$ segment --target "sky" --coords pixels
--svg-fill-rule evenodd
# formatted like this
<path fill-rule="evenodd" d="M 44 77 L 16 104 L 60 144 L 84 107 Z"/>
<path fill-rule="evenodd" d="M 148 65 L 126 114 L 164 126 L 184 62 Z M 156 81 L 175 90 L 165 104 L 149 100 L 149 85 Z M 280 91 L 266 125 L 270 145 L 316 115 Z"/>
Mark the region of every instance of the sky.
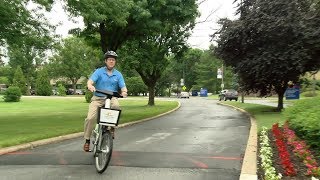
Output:
<path fill-rule="evenodd" d="M 208 49 L 210 45 L 210 35 L 214 33 L 219 27 L 217 22 L 220 18 L 224 18 L 226 17 L 231 19 L 235 19 L 235 6 L 233 3 L 234 0 L 206 0 L 199 5 L 198 9 L 202 15 L 197 18 L 196 22 L 198 22 L 195 27 L 191 36 L 187 41 L 190 46 L 194 48 L 204 49 Z M 59 24 L 56 29 L 56 33 L 61 35 L 64 37 L 68 37 L 68 30 L 74 28 L 83 27 L 83 23 L 80 17 L 72 20 L 79 21 L 75 23 L 71 21 L 65 13 L 62 8 L 61 1 L 54 1 L 57 2 L 53 6 L 51 13 L 47 15 L 49 19 L 52 24 Z"/>
<path fill-rule="evenodd" d="M 235 6 L 237 5 L 233 4 L 233 0 L 207 0 L 205 1 L 199 5 L 198 9 L 202 15 L 198 18 L 197 18 L 196 22 L 203 22 L 201 23 L 197 23 L 190 38 L 188 39 L 188 43 L 194 48 L 204 49 L 208 49 L 210 45 L 210 39 L 211 41 L 210 35 L 217 31 L 220 27 L 218 26 L 217 21 L 222 18 L 236 19 L 235 12 L 236 11 Z"/>

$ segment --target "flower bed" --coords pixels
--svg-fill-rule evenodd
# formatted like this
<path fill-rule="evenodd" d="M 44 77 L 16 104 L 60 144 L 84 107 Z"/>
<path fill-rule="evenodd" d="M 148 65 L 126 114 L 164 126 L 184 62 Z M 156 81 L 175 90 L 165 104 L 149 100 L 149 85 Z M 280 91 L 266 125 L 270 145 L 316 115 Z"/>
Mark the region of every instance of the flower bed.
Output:
<path fill-rule="evenodd" d="M 314 154 L 316 151 L 309 148 L 304 141 L 299 139 L 294 132 L 289 127 L 287 122 L 282 128 L 278 124 L 274 124 L 269 132 L 265 127 L 260 133 L 258 146 L 259 150 L 258 155 L 258 173 L 259 179 L 273 180 L 282 179 L 315 179 L 320 177 L 320 169 L 319 165 L 320 159 L 319 160 L 320 151 L 317 158 Z"/>

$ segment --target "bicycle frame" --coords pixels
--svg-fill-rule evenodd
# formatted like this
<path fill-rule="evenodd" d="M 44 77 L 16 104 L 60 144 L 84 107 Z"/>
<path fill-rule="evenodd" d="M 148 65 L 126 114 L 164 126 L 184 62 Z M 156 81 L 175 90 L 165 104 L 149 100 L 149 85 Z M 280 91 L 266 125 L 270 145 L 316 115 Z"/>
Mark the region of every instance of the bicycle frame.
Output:
<path fill-rule="evenodd" d="M 98 111 L 98 116 L 97 123 L 94 130 L 93 129 L 94 141 L 94 147 L 93 151 L 94 155 L 96 168 L 98 173 L 103 173 L 106 169 L 107 168 L 111 158 L 112 154 L 113 144 L 113 140 L 111 132 L 109 127 L 116 126 L 117 126 L 120 115 L 121 110 L 117 110 L 111 109 L 111 98 L 114 97 L 123 97 L 117 93 L 107 91 L 97 90 L 96 91 L 98 92 L 106 95 L 105 104 L 104 103 L 104 108 L 99 108 Z"/>
<path fill-rule="evenodd" d="M 100 138 L 102 135 L 103 130 L 103 126 L 104 126 L 106 125 L 102 125 L 97 123 L 93 132 L 95 134 L 94 147 L 94 157 L 96 157 L 98 152 L 99 154 L 100 152 L 101 138 Z M 105 103 L 104 107 L 106 108 L 110 108 L 111 106 L 111 99 L 107 98 L 105 99 Z M 105 127 L 108 128 L 108 126 Z M 103 152 L 106 153 L 108 152 Z"/>

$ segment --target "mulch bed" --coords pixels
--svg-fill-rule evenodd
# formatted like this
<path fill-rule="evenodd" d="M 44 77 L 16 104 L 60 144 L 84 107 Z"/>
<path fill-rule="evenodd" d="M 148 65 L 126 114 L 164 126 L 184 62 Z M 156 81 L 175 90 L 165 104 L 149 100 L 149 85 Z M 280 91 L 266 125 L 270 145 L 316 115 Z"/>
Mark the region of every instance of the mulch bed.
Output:
<path fill-rule="evenodd" d="M 270 146 L 272 147 L 273 153 L 273 157 L 272 159 L 274 168 L 275 168 L 277 173 L 281 173 L 283 177 L 282 178 L 282 179 L 287 180 L 302 180 L 306 179 L 311 180 L 311 176 L 308 176 L 304 174 L 307 172 L 307 168 L 299 157 L 295 156 L 293 152 L 293 148 L 290 146 L 286 145 L 289 153 L 291 161 L 294 165 L 295 170 L 297 171 L 297 175 L 292 177 L 284 175 L 284 171 L 280 163 L 280 160 L 278 152 L 273 135 L 271 130 L 268 131 L 268 135 L 270 142 Z M 261 158 L 259 156 L 259 149 L 257 155 L 258 164 L 257 167 L 257 171 L 258 179 L 260 180 L 264 180 L 263 176 L 264 172 L 262 168 L 260 166 L 261 162 Z M 315 150 L 316 149 L 309 149 L 315 157 L 318 164 L 319 166 L 320 164 L 320 152 Z M 260 140 L 258 140 L 258 150 L 259 148 L 260 150 Z"/>

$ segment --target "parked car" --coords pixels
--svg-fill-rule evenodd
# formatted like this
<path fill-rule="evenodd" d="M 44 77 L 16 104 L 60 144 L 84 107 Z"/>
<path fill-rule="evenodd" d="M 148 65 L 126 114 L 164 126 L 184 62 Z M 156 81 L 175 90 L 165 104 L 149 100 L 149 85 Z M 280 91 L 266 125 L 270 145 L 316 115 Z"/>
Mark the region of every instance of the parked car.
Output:
<path fill-rule="evenodd" d="M 69 88 L 69 89 L 66 90 L 66 94 L 69 95 L 73 95 L 74 93 L 74 89 Z"/>
<path fill-rule="evenodd" d="M 30 89 L 30 95 L 35 95 L 35 90 L 34 89 Z"/>
<path fill-rule="evenodd" d="M 180 93 L 179 97 L 182 98 L 189 98 L 189 92 L 184 92 L 184 91 Z"/>
<path fill-rule="evenodd" d="M 198 96 L 198 90 L 192 90 L 192 96 Z"/>
<path fill-rule="evenodd" d="M 224 101 L 231 100 L 229 101 L 233 100 L 238 101 L 238 92 L 236 90 L 232 89 L 224 89 L 226 90 L 222 90 L 220 93 L 218 99 L 219 97 L 219 101 L 224 100 Z"/>
<path fill-rule="evenodd" d="M 85 91 L 81 89 L 76 89 L 75 94 L 80 95 L 84 95 L 85 93 Z"/>
<path fill-rule="evenodd" d="M 59 95 L 59 93 L 56 89 L 52 89 L 52 95 Z"/>

